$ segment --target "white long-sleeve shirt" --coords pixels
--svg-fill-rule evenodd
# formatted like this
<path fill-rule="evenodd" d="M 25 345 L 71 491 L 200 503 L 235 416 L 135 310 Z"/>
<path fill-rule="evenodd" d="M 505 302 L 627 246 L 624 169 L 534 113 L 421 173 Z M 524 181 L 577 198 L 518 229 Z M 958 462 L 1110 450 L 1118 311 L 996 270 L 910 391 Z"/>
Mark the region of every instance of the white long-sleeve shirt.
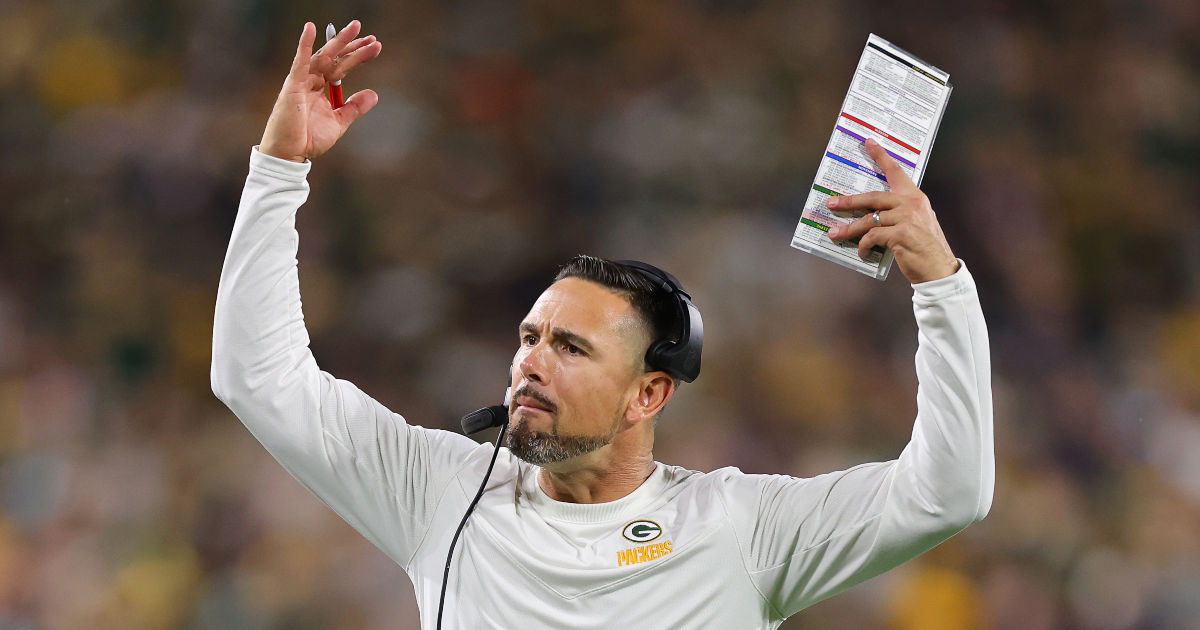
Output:
<path fill-rule="evenodd" d="M 456 547 L 446 598 L 444 629 L 511 628 L 707 628 L 723 630 L 773 628 L 798 610 L 911 559 L 985 516 L 992 501 L 994 468 L 988 335 L 973 280 L 964 264 L 951 277 L 914 285 L 914 311 L 919 328 L 917 414 L 912 438 L 897 459 L 808 478 L 744 474 L 734 467 L 703 473 L 661 463 L 644 483 L 625 497 L 608 503 L 576 504 L 551 500 L 537 484 L 538 469 L 502 448 L 486 490 Z M 255 148 L 219 285 L 213 339 L 212 388 L 251 432 L 296 479 L 405 569 L 413 582 L 425 630 L 434 628 L 445 558 L 456 527 L 482 479 L 494 448 L 456 433 L 413 426 L 351 384 L 320 370 L 310 350 L 298 292 L 296 211 L 307 200 L 309 161 L 298 163 L 262 154 Z"/>

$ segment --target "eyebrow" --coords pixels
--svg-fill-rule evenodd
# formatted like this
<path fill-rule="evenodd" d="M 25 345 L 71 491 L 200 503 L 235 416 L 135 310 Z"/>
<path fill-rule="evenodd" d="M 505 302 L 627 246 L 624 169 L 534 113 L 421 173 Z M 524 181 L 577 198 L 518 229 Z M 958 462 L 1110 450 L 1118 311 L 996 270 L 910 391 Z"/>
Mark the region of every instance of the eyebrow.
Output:
<path fill-rule="evenodd" d="M 578 334 L 563 328 L 551 328 L 551 336 L 563 340 L 580 348 L 590 354 L 594 354 L 594 346 L 585 338 Z M 520 330 L 522 334 L 527 333 L 540 334 L 538 327 L 532 323 L 528 322 L 523 322 L 520 326 Z"/>

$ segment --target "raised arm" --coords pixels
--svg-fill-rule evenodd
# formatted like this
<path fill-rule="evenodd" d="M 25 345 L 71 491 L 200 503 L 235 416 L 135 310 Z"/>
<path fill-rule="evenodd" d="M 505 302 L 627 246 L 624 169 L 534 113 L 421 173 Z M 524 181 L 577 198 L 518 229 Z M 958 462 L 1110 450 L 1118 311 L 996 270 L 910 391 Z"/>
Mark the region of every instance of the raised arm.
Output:
<path fill-rule="evenodd" d="M 728 476 L 722 495 L 739 534 L 739 541 L 751 578 L 777 614 L 782 618 L 923 553 L 986 515 L 992 502 L 994 463 L 988 337 L 973 280 L 964 264 L 952 276 L 914 286 L 913 304 L 919 328 L 916 364 L 918 378 L 917 415 L 911 439 L 896 461 L 868 464 L 807 479 L 778 475 Z"/>
<path fill-rule="evenodd" d="M 834 238 L 861 236 L 860 251 L 881 243 L 893 248 L 903 273 L 912 283 L 914 312 L 918 326 L 917 375 L 917 415 L 911 439 L 896 461 L 864 465 L 808 479 L 776 475 L 726 475 L 718 478 L 725 490 L 720 493 L 733 520 L 748 573 L 776 616 L 782 618 L 923 553 L 986 515 L 991 505 L 995 475 L 989 342 L 975 284 L 964 263 L 952 255 L 927 200 L 876 144 L 868 147 L 892 183 L 893 192 L 854 196 L 839 200 L 839 206 L 854 209 L 879 209 L 880 223 L 868 214 Z"/>
<path fill-rule="evenodd" d="M 308 23 L 294 64 L 261 145 L 251 149 L 250 167 L 220 281 L 215 312 L 211 377 L 213 391 L 293 476 L 397 562 L 406 567 L 444 488 L 477 445 L 463 436 L 411 426 L 351 384 L 320 371 L 311 353 L 302 314 L 296 255 L 298 241 L 294 213 L 308 198 L 309 157 L 326 151 L 355 116 L 338 117 L 319 93 L 313 60 L 307 56 L 316 30 Z M 356 21 L 328 45 L 361 51 L 372 46 L 351 40 L 357 31 Z M 361 91 L 346 102 L 366 103 Z M 276 156 L 261 150 L 269 144 Z"/>

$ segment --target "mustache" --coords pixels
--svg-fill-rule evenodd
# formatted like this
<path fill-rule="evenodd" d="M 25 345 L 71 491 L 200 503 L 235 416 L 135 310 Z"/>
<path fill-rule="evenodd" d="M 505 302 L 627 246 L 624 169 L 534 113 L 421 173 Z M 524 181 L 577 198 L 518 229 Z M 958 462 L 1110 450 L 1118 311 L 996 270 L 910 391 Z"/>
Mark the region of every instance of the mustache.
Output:
<path fill-rule="evenodd" d="M 557 413 L 557 405 L 547 397 L 527 384 L 521 387 L 511 395 L 512 401 L 510 404 L 510 413 L 515 410 L 518 403 L 516 401 L 519 397 L 524 396 L 531 398 L 541 404 L 551 413 Z"/>

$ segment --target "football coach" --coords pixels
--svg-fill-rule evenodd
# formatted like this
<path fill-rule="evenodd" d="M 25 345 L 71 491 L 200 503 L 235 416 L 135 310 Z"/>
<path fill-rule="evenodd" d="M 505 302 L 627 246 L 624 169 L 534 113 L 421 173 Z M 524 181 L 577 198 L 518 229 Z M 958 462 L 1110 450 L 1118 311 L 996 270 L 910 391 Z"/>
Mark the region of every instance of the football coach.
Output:
<path fill-rule="evenodd" d="M 988 337 L 974 282 L 963 262 L 951 253 L 928 201 L 877 144 L 866 147 L 888 177 L 892 190 L 840 198 L 838 209 L 875 210 L 830 238 L 860 238 L 860 249 L 887 245 L 913 288 L 913 309 L 918 327 L 916 417 L 912 437 L 897 459 L 808 478 L 744 474 L 734 467 L 703 473 L 653 460 L 654 420 L 681 380 L 647 360 L 649 347 L 682 335 L 677 295 L 633 265 L 580 256 L 566 264 L 519 325 L 503 449 L 456 433 L 413 426 L 353 385 L 320 370 L 309 348 L 298 283 L 296 212 L 308 197 L 310 160 L 327 151 L 355 120 L 378 102 L 373 90 L 359 91 L 334 110 L 322 88 L 379 54 L 383 45 L 353 22 L 314 54 L 315 26 L 308 22 L 260 143 L 250 150 L 249 171 L 223 268 L 216 303 L 211 379 L 213 391 L 295 478 L 406 570 L 413 583 L 424 629 L 646 628 L 771 629 L 801 609 L 923 553 L 986 515 L 993 497 L 994 459 Z M 450 572 L 447 558 L 463 522 Z"/>

